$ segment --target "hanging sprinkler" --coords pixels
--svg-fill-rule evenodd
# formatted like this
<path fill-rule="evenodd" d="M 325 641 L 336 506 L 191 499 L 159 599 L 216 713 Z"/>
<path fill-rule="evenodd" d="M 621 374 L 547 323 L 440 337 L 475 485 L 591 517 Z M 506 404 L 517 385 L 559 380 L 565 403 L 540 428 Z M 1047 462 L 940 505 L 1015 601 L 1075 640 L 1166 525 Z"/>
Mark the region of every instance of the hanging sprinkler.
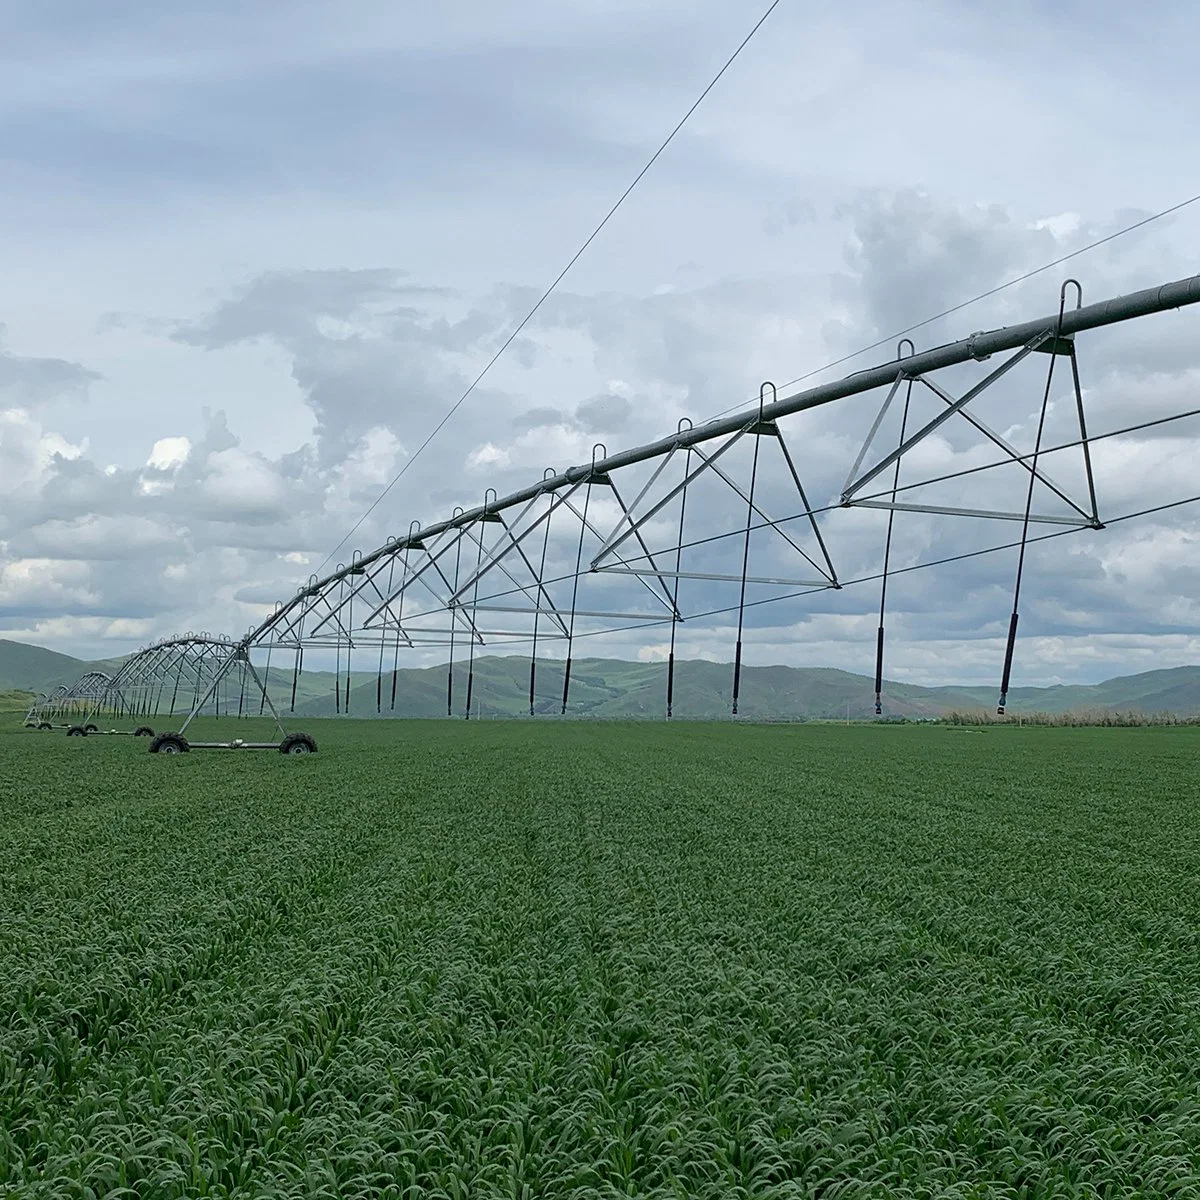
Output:
<path fill-rule="evenodd" d="M 1018 609 L 1029 530 L 1033 493 L 1045 422 L 1051 391 L 1055 363 L 1059 350 L 1065 311 L 1067 288 L 1073 285 L 1077 292 L 1077 309 L 1082 306 L 1082 287 L 1076 279 L 1067 279 L 1060 289 L 1060 306 L 1053 340 L 1051 344 L 1046 382 L 1031 463 L 1014 588 L 1013 609 L 1011 614 L 997 710 L 998 715 L 1005 716 L 1019 616 Z"/>
<path fill-rule="evenodd" d="M 390 702 L 390 711 L 394 712 L 396 703 L 398 679 L 398 663 L 401 639 L 405 637 L 403 630 L 403 615 L 404 599 L 407 591 L 411 548 L 419 541 L 420 522 L 414 519 L 411 523 L 405 545 L 401 584 L 396 619 L 397 628 L 393 659 Z"/>
<path fill-rule="evenodd" d="M 485 491 L 480 523 L 481 527 L 477 540 L 477 559 L 472 586 L 471 634 L 466 699 L 464 719 L 470 720 L 473 690 L 473 666 L 476 643 L 481 640 L 478 633 L 477 612 L 479 581 L 482 564 L 484 537 L 482 526 L 488 522 L 490 509 L 499 497 L 495 487 L 489 487 Z"/>
<path fill-rule="evenodd" d="M 567 637 L 567 654 L 564 673 L 564 683 L 560 715 L 565 715 L 568 702 L 572 660 L 573 636 L 578 594 L 579 579 L 582 567 L 582 556 L 584 540 L 588 525 L 587 519 L 593 483 L 597 476 L 596 467 L 598 459 L 607 458 L 607 451 L 604 443 L 597 443 L 592 447 L 591 466 L 587 479 L 577 552 L 576 568 L 573 581 L 571 609 Z"/>
<path fill-rule="evenodd" d="M 450 623 L 450 636 L 447 687 L 447 717 L 453 716 L 453 670 L 456 626 L 455 597 L 459 586 L 462 534 L 461 530 L 457 533 L 455 548 L 455 564 L 454 589 L 449 599 L 447 607 Z M 466 511 L 460 506 L 456 506 L 452 514 L 452 520 L 457 520 Z"/>
<path fill-rule="evenodd" d="M 738 621 L 732 693 L 732 716 L 738 716 L 741 670 L 742 646 L 749 552 L 754 508 L 754 499 L 760 442 L 760 437 L 767 392 L 769 388 L 774 404 L 777 398 L 776 386 L 767 380 L 760 387 L 760 398 L 757 418 L 752 428 L 755 435 L 750 481 L 747 500 L 747 510 L 738 611 Z"/>
<path fill-rule="evenodd" d="M 546 563 L 551 522 L 555 505 L 553 492 L 551 492 L 550 507 L 546 515 L 545 524 L 538 576 L 538 589 L 535 599 L 534 619 L 532 637 L 529 684 L 529 716 L 534 717 L 535 711 L 537 649 L 539 629 L 539 621 L 543 595 Z M 555 468 L 547 467 L 543 474 L 543 484 L 556 476 Z"/>
<path fill-rule="evenodd" d="M 875 682 L 875 716 L 883 715 L 881 702 L 884 656 L 884 622 L 887 587 L 895 512 L 895 508 L 889 508 L 881 586 L 879 623 L 877 631 L 877 648 Z M 898 445 L 903 447 L 905 438 L 912 391 L 912 380 L 908 379 Z M 897 361 L 902 360 L 904 347 L 908 346 L 908 356 L 915 354 L 915 345 L 911 339 L 903 337 L 897 346 Z M 894 506 L 898 489 L 901 455 L 896 460 L 892 484 L 891 501 Z"/>
<path fill-rule="evenodd" d="M 669 721 L 673 716 L 675 652 L 677 627 L 681 620 L 678 605 L 681 565 L 686 507 L 687 481 L 689 477 L 692 454 L 692 449 L 689 444 L 686 451 L 684 471 L 684 484 L 681 494 L 679 528 L 675 560 L 675 574 L 672 598 L 672 617 L 668 663 L 666 699 L 666 716 Z M 695 428 L 690 418 L 684 417 L 677 423 L 677 435 Z"/>

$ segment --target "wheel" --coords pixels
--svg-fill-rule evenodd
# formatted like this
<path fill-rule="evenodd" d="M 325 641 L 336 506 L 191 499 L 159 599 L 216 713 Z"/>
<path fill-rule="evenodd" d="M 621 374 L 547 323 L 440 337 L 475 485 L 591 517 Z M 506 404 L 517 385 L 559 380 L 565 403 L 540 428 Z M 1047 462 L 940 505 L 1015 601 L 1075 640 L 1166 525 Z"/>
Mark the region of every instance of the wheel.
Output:
<path fill-rule="evenodd" d="M 53 727 L 51 723 L 46 721 L 42 721 L 36 727 L 40 730 L 51 730 Z"/>
<path fill-rule="evenodd" d="M 165 733 L 153 738 L 149 747 L 149 753 L 178 754 L 188 752 L 190 748 L 186 738 L 179 734 Z"/>
<path fill-rule="evenodd" d="M 98 732 L 98 728 L 95 724 L 89 723 L 84 727 L 86 733 L 94 733 Z"/>
<path fill-rule="evenodd" d="M 304 733 L 293 733 L 286 736 L 279 746 L 280 753 L 294 755 L 315 753 L 317 749 L 316 741 L 309 735 Z"/>
<path fill-rule="evenodd" d="M 84 726 L 74 725 L 68 728 L 67 733 L 67 737 L 85 737 L 87 734 L 87 730 Z"/>
<path fill-rule="evenodd" d="M 133 731 L 133 736 L 138 737 L 154 737 L 154 732 L 152 728 L 148 726 L 140 726 Z"/>
<path fill-rule="evenodd" d="M 23 723 L 23 728 L 30 728 L 37 729 L 37 723 L 30 720 L 28 720 Z"/>

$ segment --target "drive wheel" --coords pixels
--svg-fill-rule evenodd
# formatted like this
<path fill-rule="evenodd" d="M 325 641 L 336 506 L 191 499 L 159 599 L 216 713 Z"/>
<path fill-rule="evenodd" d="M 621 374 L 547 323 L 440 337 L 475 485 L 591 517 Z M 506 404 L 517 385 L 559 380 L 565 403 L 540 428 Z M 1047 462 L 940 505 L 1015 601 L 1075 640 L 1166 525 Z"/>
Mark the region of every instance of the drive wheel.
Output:
<path fill-rule="evenodd" d="M 290 755 L 309 754 L 317 752 L 316 741 L 309 735 L 305 733 L 293 733 L 284 738 L 279 747 L 281 753 Z"/>
<path fill-rule="evenodd" d="M 149 753 L 178 754 L 189 752 L 190 748 L 186 738 L 179 734 L 167 733 L 159 735 L 152 740 L 149 747 Z"/>

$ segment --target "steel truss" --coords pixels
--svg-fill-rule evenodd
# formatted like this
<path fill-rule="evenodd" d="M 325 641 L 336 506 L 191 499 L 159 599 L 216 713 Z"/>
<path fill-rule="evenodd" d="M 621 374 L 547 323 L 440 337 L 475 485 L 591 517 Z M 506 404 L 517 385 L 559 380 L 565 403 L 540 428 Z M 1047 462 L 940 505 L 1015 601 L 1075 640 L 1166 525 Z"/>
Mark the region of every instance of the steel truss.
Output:
<path fill-rule="evenodd" d="M 580 638 L 655 626 L 670 631 L 665 657 L 665 712 L 673 715 L 677 625 L 722 616 L 734 628 L 731 712 L 738 712 L 746 613 L 764 604 L 873 582 L 879 585 L 880 611 L 876 643 L 876 713 L 882 712 L 885 609 L 889 577 L 937 562 L 892 566 L 893 528 L 897 513 L 1019 524 L 1019 557 L 999 705 L 1005 711 L 1026 546 L 1047 537 L 1093 529 L 1144 513 L 1101 517 L 1091 449 L 1096 442 L 1200 411 L 1089 434 L 1076 343 L 1079 334 L 1200 302 L 1200 276 L 1196 276 L 1085 307 L 1077 283 L 1063 284 L 1057 311 L 1038 320 L 992 330 L 919 353 L 906 339 L 892 361 L 783 397 L 765 383 L 755 407 L 696 427 L 686 420 L 668 437 L 611 455 L 599 444 L 588 462 L 544 477 L 504 498 L 489 489 L 481 504 L 424 527 L 414 521 L 407 532 L 306 584 L 237 643 L 225 642 L 207 694 L 232 672 L 249 673 L 269 705 L 263 680 L 248 662 L 251 647 L 290 664 L 292 709 L 306 652 L 334 659 L 336 712 L 362 711 L 361 676 L 374 680 L 367 706 L 377 712 L 395 708 L 400 652 L 442 646 L 447 652 L 447 714 L 473 715 L 474 660 L 480 650 L 519 645 L 530 648 L 528 712 L 568 711 L 573 653 Z M 807 438 L 783 421 L 873 391 L 883 400 L 839 495 L 814 508 L 804 482 L 816 468 Z M 1021 449 L 979 416 L 979 401 L 1021 369 L 1045 380 L 1033 449 Z M 834 514 L 855 509 L 887 512 L 882 573 L 840 578 L 826 521 Z M 1000 456 L 941 474 L 922 467 L 922 455 L 957 427 Z M 1071 440 L 1047 447 L 1043 437 L 1058 365 L 1067 374 L 1074 422 Z M 549 646 L 565 661 L 562 696 L 549 705 L 537 696 L 538 653 Z M 1020 503 L 995 503 L 985 480 L 1000 468 L 1017 472 Z M 1048 456 L 1074 455 L 1074 482 L 1061 482 L 1045 468 Z M 968 503 L 941 503 L 933 493 L 948 484 L 969 490 Z M 962 389 L 949 377 L 999 358 Z M 884 448 L 884 428 L 902 404 L 899 437 Z M 918 409 L 932 405 L 932 415 L 918 419 Z M 157 679 L 151 664 L 140 679 Z"/>
<path fill-rule="evenodd" d="M 44 728 L 46 722 L 67 721 L 72 732 L 121 732 L 101 729 L 94 722 L 108 718 L 133 722 L 185 715 L 177 733 L 181 737 L 198 715 L 245 717 L 269 713 L 284 738 L 287 733 L 247 644 L 203 633 L 191 633 L 150 643 L 126 660 L 114 675 L 92 672 L 34 703 L 24 723 Z M 138 724 L 138 732 L 153 733 L 149 725 Z"/>
<path fill-rule="evenodd" d="M 50 728 L 56 725 L 85 728 L 88 722 L 105 711 L 112 686 L 112 678 L 104 672 L 93 671 L 86 673 L 70 685 L 61 685 L 49 693 L 40 694 L 27 712 L 24 724 L 31 727 Z"/>

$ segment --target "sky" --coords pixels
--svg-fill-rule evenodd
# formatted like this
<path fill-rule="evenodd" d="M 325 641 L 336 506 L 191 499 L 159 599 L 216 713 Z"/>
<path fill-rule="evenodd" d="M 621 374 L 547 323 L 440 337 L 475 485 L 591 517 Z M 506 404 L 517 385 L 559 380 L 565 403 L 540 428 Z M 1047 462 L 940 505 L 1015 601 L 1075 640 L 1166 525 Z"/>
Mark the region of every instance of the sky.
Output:
<path fill-rule="evenodd" d="M 1152 21 L 1117 3 L 782 3 L 535 318 L 424 452 L 412 454 L 580 245 L 762 12 L 727 0 L 398 6 L 380 1 L 173 4 L 50 2 L 11 13 L 0 53 L 0 609 L 0 635 L 87 657 L 109 657 L 186 629 L 240 635 L 315 571 L 399 470 L 406 471 L 337 558 L 389 536 L 586 459 L 597 441 L 615 452 L 752 400 L 762 380 L 819 382 L 893 356 L 892 334 L 1199 192 L 1190 147 L 1200 87 L 1188 56 L 1200 33 L 1200 9 L 1163 2 Z M 1199 660 L 1195 505 L 1034 546 L 1027 562 L 1014 684 L 1083 682 Z M 898 577 L 888 595 L 889 676 L 923 684 L 998 680 L 1017 564 L 1014 550 Z M 1200 203 L 913 333 L 919 349 L 1054 311 L 1067 273 L 1081 280 L 1085 303 L 1200 271 Z M 1200 371 L 1200 308 L 1079 337 L 1078 356 L 1090 433 L 1193 407 Z M 747 661 L 873 671 L 879 587 L 869 584 L 753 608 L 745 633 Z M 1102 519 L 1192 495 L 1196 420 L 1096 444 L 1094 463 Z M 882 395 L 791 419 L 784 431 L 814 505 L 835 502 Z M 898 513 L 893 562 L 907 565 L 1014 537 L 1012 524 Z M 1041 355 L 980 403 L 979 416 L 1023 449 L 1032 449 L 1048 364 Z M 887 514 L 856 509 L 828 514 L 830 553 L 845 580 L 878 572 Z M 913 469 L 984 462 L 978 431 L 964 423 L 928 441 Z M 735 634 L 728 615 L 681 626 L 679 652 L 728 662 Z M 595 638 L 589 653 L 655 660 L 665 652 L 662 629 Z M 1018 467 L 970 493 L 982 508 L 1021 509 L 1024 484 Z M 1068 441 L 1074 413 L 1068 373 L 1058 372 L 1046 433 Z M 698 497 L 689 528 L 730 528 L 717 493 Z M 1078 451 L 1052 460 L 1072 496 L 1083 486 Z M 688 583 L 695 610 L 726 605 L 727 588 Z M 961 368 L 944 386 L 965 388 L 995 363 Z M 882 338 L 888 345 L 820 374 L 822 366 Z M 765 544 L 754 552 L 781 571 L 786 560 Z"/>

